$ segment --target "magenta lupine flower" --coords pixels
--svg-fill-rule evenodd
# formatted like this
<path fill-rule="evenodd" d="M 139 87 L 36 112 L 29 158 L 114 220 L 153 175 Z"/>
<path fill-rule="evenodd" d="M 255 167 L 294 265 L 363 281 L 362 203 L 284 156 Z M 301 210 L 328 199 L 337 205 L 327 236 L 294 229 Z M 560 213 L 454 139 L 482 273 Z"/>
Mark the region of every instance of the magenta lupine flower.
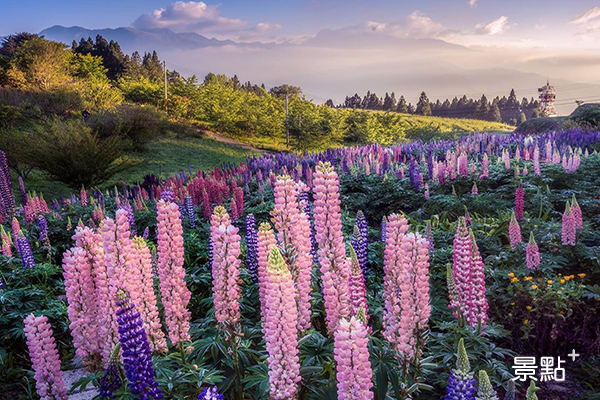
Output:
<path fill-rule="evenodd" d="M 518 245 L 522 243 L 522 236 L 520 226 L 517 220 L 514 212 L 513 211 L 510 221 L 508 230 L 509 232 L 509 236 L 511 248 L 514 250 L 518 247 Z"/>
<path fill-rule="evenodd" d="M 564 245 L 576 246 L 576 223 L 569 201 L 567 201 L 565 211 L 562 217 L 562 233 L 561 237 L 563 246 Z"/>
<path fill-rule="evenodd" d="M 68 398 L 61 369 L 60 359 L 51 327 L 46 316 L 36 317 L 32 314 L 24 319 L 24 331 L 29 352 L 35 374 L 36 384 L 36 391 L 42 400 L 67 400 Z"/>
<path fill-rule="evenodd" d="M 316 167 L 313 180 L 314 188 L 314 211 L 316 238 L 318 246 L 319 259 L 322 277 L 322 288 L 328 329 L 330 333 L 334 332 L 340 319 L 346 317 L 350 314 L 349 299 L 349 284 L 350 266 L 347 261 L 343 236 L 341 219 L 338 176 L 329 162 L 319 162 Z"/>
<path fill-rule="evenodd" d="M 311 253 L 312 247 L 310 222 L 307 215 L 303 212 L 298 201 L 299 187 L 289 176 L 282 176 L 276 180 L 273 188 L 274 192 L 275 205 L 272 213 L 272 220 L 277 230 L 277 238 L 290 267 L 295 284 L 297 305 L 299 316 L 298 321 L 300 330 L 306 330 L 310 329 L 311 310 L 310 305 L 312 270 L 312 258 Z"/>
<path fill-rule="evenodd" d="M 457 229 L 454 240 L 453 253 L 453 260 L 452 275 L 454 283 L 453 293 L 450 308 L 456 309 L 465 319 L 470 326 L 476 326 L 480 321 L 483 326 L 487 320 L 487 302 L 485 295 L 484 265 L 480 255 L 474 238 L 469 232 L 464 218 L 459 218 Z"/>
<path fill-rule="evenodd" d="M 506 170 L 510 169 L 511 166 L 510 161 L 510 155 L 509 153 L 505 148 L 502 153 L 502 159 L 504 163 L 505 167 Z"/>
<path fill-rule="evenodd" d="M 216 319 L 223 327 L 230 327 L 236 325 L 241 318 L 239 301 L 241 297 L 241 288 L 239 283 L 240 265 L 240 246 L 241 238 L 238 233 L 238 228 L 231 224 L 231 220 L 224 207 L 217 205 L 211 218 L 211 239 L 213 247 L 212 277 L 213 281 L 213 298 Z"/>
<path fill-rule="evenodd" d="M 469 175 L 467 154 L 463 152 L 458 158 L 458 173 L 462 176 L 467 176 Z"/>
<path fill-rule="evenodd" d="M 334 358 L 336 362 L 337 394 L 338 400 L 366 400 L 373 399 L 374 395 L 371 390 L 373 386 L 372 379 L 372 367 L 369 358 L 368 344 L 369 340 L 367 328 L 364 322 L 358 316 L 351 316 L 353 317 L 341 319 L 334 334 Z"/>
<path fill-rule="evenodd" d="M 515 211 L 514 209 L 516 219 L 520 221 L 523 217 L 524 213 L 524 190 L 522 186 L 523 185 L 519 185 L 515 193 Z"/>
<path fill-rule="evenodd" d="M 170 341 L 174 345 L 190 340 L 189 327 L 191 314 L 187 307 L 190 300 L 191 294 L 185 282 L 183 231 L 181 217 L 178 207 L 175 203 L 160 200 L 156 203 L 157 213 L 157 239 L 158 261 L 158 272 L 162 302 L 164 306 L 165 316 Z"/>
<path fill-rule="evenodd" d="M 575 194 L 573 194 L 571 204 L 571 211 L 575 222 L 575 226 L 577 230 L 583 228 L 583 224 L 582 213 L 581 209 L 577 201 Z"/>
<path fill-rule="evenodd" d="M 264 325 L 263 329 L 268 357 L 270 398 L 276 400 L 284 400 L 296 398 L 299 383 L 301 379 L 298 345 L 298 312 L 295 299 L 296 293 L 292 276 L 279 250 L 275 247 L 271 247 L 268 259 L 268 265 L 266 273 L 265 290 L 265 300 Z"/>
<path fill-rule="evenodd" d="M 533 232 L 531 232 L 529 241 L 526 247 L 526 263 L 527 267 L 531 270 L 537 269 L 540 264 L 540 257 L 539 248 L 536 242 L 534 237 Z"/>
<path fill-rule="evenodd" d="M 398 220 L 396 215 L 392 215 L 395 221 L 395 231 L 388 230 L 388 238 L 384 254 L 384 298 L 385 302 L 384 321 L 384 336 L 400 354 L 401 358 L 409 360 L 420 355 L 417 346 L 417 339 L 418 331 L 424 329 L 427 325 L 431 310 L 429 302 L 429 245 L 426 239 L 417 234 L 411 233 L 405 234 L 401 232 L 406 226 L 406 221 Z"/>
<path fill-rule="evenodd" d="M 88 196 L 87 192 L 83 186 L 80 191 L 80 202 L 82 206 L 87 206 L 88 204 Z"/>
<path fill-rule="evenodd" d="M 153 274 L 152 257 L 149 249 L 143 238 L 136 236 L 133 240 L 131 249 L 132 261 L 130 271 L 133 281 L 137 280 L 137 287 L 130 292 L 131 300 L 136 306 L 137 310 L 140 312 L 152 351 L 157 352 L 167 352 L 167 344 L 165 336 L 163 332 L 159 315 L 156 296 L 153 287 Z"/>

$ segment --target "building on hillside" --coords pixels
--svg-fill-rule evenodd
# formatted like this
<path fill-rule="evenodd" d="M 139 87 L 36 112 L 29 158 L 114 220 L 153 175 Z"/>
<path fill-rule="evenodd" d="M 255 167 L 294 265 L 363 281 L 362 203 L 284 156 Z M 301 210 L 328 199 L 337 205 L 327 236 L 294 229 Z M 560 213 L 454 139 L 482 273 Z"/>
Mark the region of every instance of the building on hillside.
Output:
<path fill-rule="evenodd" d="M 540 88 L 538 88 L 540 103 L 541 111 L 541 115 L 547 117 L 553 117 L 557 116 L 557 113 L 554 104 L 556 97 L 556 92 L 554 86 L 549 85 L 549 79 L 546 84 Z"/>

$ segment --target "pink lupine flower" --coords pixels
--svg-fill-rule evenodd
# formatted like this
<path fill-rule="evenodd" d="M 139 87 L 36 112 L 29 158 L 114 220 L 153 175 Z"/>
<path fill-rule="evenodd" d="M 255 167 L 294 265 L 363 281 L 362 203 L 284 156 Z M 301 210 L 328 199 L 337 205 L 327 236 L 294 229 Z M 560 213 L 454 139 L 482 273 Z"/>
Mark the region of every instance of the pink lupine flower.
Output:
<path fill-rule="evenodd" d="M 185 283 L 184 254 L 183 232 L 181 216 L 178 206 L 174 203 L 160 199 L 156 204 L 157 212 L 157 240 L 158 262 L 158 272 L 162 302 L 164 306 L 165 318 L 170 341 L 174 345 L 190 340 L 189 327 L 191 314 L 187 307 L 190 300 L 191 294 Z"/>
<path fill-rule="evenodd" d="M 482 163 L 482 172 L 480 176 L 480 178 L 484 179 L 489 177 L 489 159 L 487 153 L 484 153 Z"/>
<path fill-rule="evenodd" d="M 346 317 L 350 314 L 349 299 L 349 284 L 350 266 L 347 261 L 343 239 L 341 219 L 338 176 L 329 162 L 319 162 L 316 167 L 314 178 L 314 223 L 322 276 L 322 287 L 326 313 L 327 326 L 330 333 L 334 332 L 340 319 Z"/>
<path fill-rule="evenodd" d="M 477 195 L 478 193 L 478 188 L 476 182 L 474 182 L 472 187 L 471 194 L 473 195 Z"/>
<path fill-rule="evenodd" d="M 428 183 L 425 184 L 425 189 L 424 194 L 425 200 L 429 200 L 430 196 L 430 191 Z"/>
<path fill-rule="evenodd" d="M 82 189 L 80 191 L 80 202 L 82 206 L 87 206 L 88 202 L 88 196 L 87 192 L 83 186 Z"/>
<path fill-rule="evenodd" d="M 514 209 L 515 216 L 517 220 L 521 220 L 523 218 L 524 212 L 524 190 L 522 186 L 523 185 L 519 185 L 515 193 L 515 211 Z"/>
<path fill-rule="evenodd" d="M 513 212 L 510 220 L 509 227 L 508 232 L 509 230 L 509 238 L 511 247 L 514 251 L 522 242 L 522 238 L 521 231 L 520 227 L 515 215 L 515 212 Z"/>
<path fill-rule="evenodd" d="M 265 297 L 265 288 L 267 276 L 268 258 L 272 247 L 277 247 L 277 244 L 274 233 L 271 227 L 268 223 L 260 223 L 258 230 L 257 261 L 258 263 L 257 271 L 259 295 L 261 306 L 261 317 L 264 323 Z"/>
<path fill-rule="evenodd" d="M 576 229 L 580 229 L 583 228 L 583 224 L 582 213 L 581 209 L 577 201 L 575 194 L 573 194 L 571 204 L 571 209 L 575 223 L 575 225 Z"/>
<path fill-rule="evenodd" d="M 97 319 L 100 313 L 105 311 L 100 309 L 94 279 L 94 258 L 82 248 L 74 247 L 63 254 L 64 283 L 68 306 L 69 326 L 77 356 L 81 358 L 88 368 L 93 369 L 98 362 L 101 350 Z M 76 228 L 81 232 L 81 228 Z"/>
<path fill-rule="evenodd" d="M 458 158 L 458 173 L 462 176 L 467 176 L 469 175 L 467 154 L 463 152 Z"/>
<path fill-rule="evenodd" d="M 241 317 L 240 310 L 241 287 L 239 283 L 240 265 L 240 246 L 241 238 L 238 233 L 238 228 L 233 225 L 224 207 L 217 205 L 211 218 L 211 241 L 213 248 L 212 270 L 213 286 L 213 298 L 216 319 L 222 326 L 228 328 L 237 325 Z"/>
<path fill-rule="evenodd" d="M 524 166 L 522 173 L 525 176 L 529 174 L 529 172 L 527 166 Z"/>
<path fill-rule="evenodd" d="M 0 243 L 1 245 L 0 250 L 3 255 L 8 257 L 12 257 L 11 241 L 10 237 L 4 228 L 3 225 L 0 225 Z"/>
<path fill-rule="evenodd" d="M 334 334 L 334 358 L 336 362 L 337 394 L 338 400 L 369 400 L 374 398 L 374 394 L 371 390 L 373 386 L 372 379 L 372 367 L 369 358 L 368 344 L 369 340 L 367 329 L 364 322 L 357 316 L 353 316 L 349 318 L 341 319 Z"/>
<path fill-rule="evenodd" d="M 277 230 L 277 235 L 285 257 L 291 269 L 296 289 L 296 298 L 299 315 L 299 330 L 310 330 L 311 310 L 310 306 L 312 269 L 312 258 L 311 251 L 312 247 L 310 222 L 307 215 L 303 211 L 298 201 L 299 187 L 289 176 L 282 176 L 277 179 L 274 185 L 275 206 L 272 212 L 272 220 Z"/>
<path fill-rule="evenodd" d="M 60 359 L 51 327 L 46 316 L 36 317 L 32 314 L 24 319 L 24 331 L 29 352 L 35 373 L 36 385 L 36 391 L 42 400 L 67 400 L 68 397 L 61 369 Z"/>
<path fill-rule="evenodd" d="M 546 141 L 545 149 L 546 155 L 546 162 L 551 164 L 553 155 L 552 143 L 549 139 L 548 141 Z"/>
<path fill-rule="evenodd" d="M 350 246 L 351 257 L 347 261 L 351 263 L 351 272 L 349 284 L 350 294 L 350 300 L 352 307 L 352 315 L 356 315 L 359 309 L 363 309 L 365 316 L 365 324 L 368 324 L 369 316 L 369 310 L 368 306 L 365 279 L 361 269 L 359 261 L 353 248 Z"/>
<path fill-rule="evenodd" d="M 527 267 L 531 270 L 535 270 L 540 264 L 540 257 L 539 248 L 536 242 L 534 237 L 533 232 L 531 232 L 529 241 L 526 248 L 526 263 Z"/>
<path fill-rule="evenodd" d="M 474 238 L 467 228 L 466 223 L 464 218 L 459 218 L 457 229 L 454 240 L 452 276 L 454 284 L 452 299 L 450 307 L 458 310 L 468 324 L 474 327 L 479 323 L 484 324 L 487 322 L 487 302 L 485 295 L 484 265 Z M 458 316 L 458 312 L 454 315 Z"/>
<path fill-rule="evenodd" d="M 231 213 L 231 217 L 233 221 L 237 221 L 239 218 L 238 209 L 235 198 L 232 198 L 231 201 L 230 207 Z"/>
<path fill-rule="evenodd" d="M 275 247 L 271 247 L 268 259 L 264 291 L 265 298 L 264 325 L 263 329 L 268 357 L 270 398 L 275 400 L 279 399 L 284 400 L 296 398 L 300 379 L 300 366 L 298 344 L 298 313 L 295 300 L 296 292 L 291 274 L 279 250 Z"/>
<path fill-rule="evenodd" d="M 561 237 L 563 246 L 564 245 L 576 246 L 576 223 L 569 201 L 567 201 L 565 211 L 562 217 L 562 233 Z"/>
<path fill-rule="evenodd" d="M 541 175 L 540 164 L 540 151 L 538 146 L 536 145 L 534 150 L 533 161 L 534 173 L 537 177 Z"/>
<path fill-rule="evenodd" d="M 400 354 L 403 359 L 408 360 L 419 356 L 417 347 L 418 331 L 426 328 L 431 311 L 429 300 L 429 242 L 418 234 L 411 233 L 405 234 L 401 233 L 404 229 L 403 221 L 396 220 L 396 216 L 392 215 L 397 231 L 389 231 L 384 256 L 384 297 L 385 301 L 384 322 L 384 336 Z"/>
<path fill-rule="evenodd" d="M 130 275 L 137 278 L 138 288 L 129 292 L 131 300 L 140 314 L 144 324 L 144 328 L 147 334 L 151 350 L 155 352 L 167 352 L 167 344 L 165 336 L 162 329 L 157 304 L 156 296 L 153 287 L 152 257 L 149 249 L 145 241 L 142 237 L 136 236 L 132 242 L 132 264 L 130 270 Z"/>
<path fill-rule="evenodd" d="M 507 170 L 511 168 L 510 157 L 508 150 L 504 149 L 502 153 L 502 159 L 504 163 L 505 167 L 506 171 Z"/>

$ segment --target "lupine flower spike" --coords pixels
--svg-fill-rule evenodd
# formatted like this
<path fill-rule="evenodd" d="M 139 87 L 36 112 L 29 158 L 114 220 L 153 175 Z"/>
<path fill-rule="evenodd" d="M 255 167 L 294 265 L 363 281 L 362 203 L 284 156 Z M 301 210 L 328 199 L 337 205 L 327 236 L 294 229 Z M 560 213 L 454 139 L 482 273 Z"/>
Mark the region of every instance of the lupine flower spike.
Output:
<path fill-rule="evenodd" d="M 526 261 L 527 267 L 531 270 L 536 269 L 540 264 L 540 257 L 539 248 L 536 242 L 534 237 L 533 232 L 531 232 L 529 241 L 526 248 Z"/>
<path fill-rule="evenodd" d="M 576 230 L 577 229 L 581 229 L 583 227 L 582 212 L 580 207 L 577 201 L 575 194 L 573 194 L 571 204 L 571 209 L 575 223 Z"/>
<path fill-rule="evenodd" d="M 515 394 L 516 390 L 515 385 L 515 381 L 513 381 L 512 379 L 508 381 L 508 385 L 504 399 L 505 400 L 515 400 Z"/>
<path fill-rule="evenodd" d="M 511 249 L 515 250 L 522 241 L 521 229 L 516 217 L 515 212 L 513 212 L 510 219 L 509 228 L 509 237 L 510 241 Z"/>
<path fill-rule="evenodd" d="M 458 350 L 456 368 L 451 371 L 449 378 L 449 384 L 446 389 L 447 393 L 444 398 L 444 400 L 474 400 L 475 386 L 475 380 L 470 369 L 470 365 L 464 344 L 464 339 L 461 338 L 458 345 Z"/>
<path fill-rule="evenodd" d="M 117 342 L 112 352 L 107 366 L 102 376 L 99 380 L 99 392 L 100 396 L 110 398 L 110 399 L 114 398 L 114 392 L 122 386 L 123 382 L 122 373 L 120 365 L 120 356 L 121 344 Z"/>
<path fill-rule="evenodd" d="M 214 387 L 208 387 L 203 389 L 202 392 L 198 395 L 198 399 L 201 400 L 223 400 L 224 398 L 223 394 L 218 393 L 218 391 L 217 387 L 213 386 Z"/>
<path fill-rule="evenodd" d="M 117 294 L 117 317 L 118 329 L 122 351 L 123 364 L 126 375 L 132 394 L 138 395 L 143 399 L 159 399 L 164 396 L 161 392 L 155 379 L 155 372 L 150 347 L 146 333 L 144 329 L 142 319 L 134 304 L 131 303 L 128 295 L 122 289 Z"/>
<path fill-rule="evenodd" d="M 533 380 L 532 379 L 526 393 L 526 400 L 538 400 L 538 395 L 537 397 L 536 393 L 539 389 Z"/>
<path fill-rule="evenodd" d="M 67 400 L 68 397 L 61 369 L 59 353 L 57 349 L 52 330 L 46 316 L 36 317 L 32 314 L 24 319 L 24 331 L 29 352 L 35 373 L 36 389 L 38 394 L 42 400 Z"/>
<path fill-rule="evenodd" d="M 498 400 L 497 393 L 493 388 L 490 381 L 489 377 L 486 371 L 482 370 L 479 372 L 479 376 L 477 394 L 475 397 L 475 400 Z"/>
<path fill-rule="evenodd" d="M 562 230 L 561 234 L 562 244 L 565 245 L 576 246 L 576 222 L 574 218 L 573 213 L 569 201 L 567 201 L 565 211 L 562 217 Z"/>

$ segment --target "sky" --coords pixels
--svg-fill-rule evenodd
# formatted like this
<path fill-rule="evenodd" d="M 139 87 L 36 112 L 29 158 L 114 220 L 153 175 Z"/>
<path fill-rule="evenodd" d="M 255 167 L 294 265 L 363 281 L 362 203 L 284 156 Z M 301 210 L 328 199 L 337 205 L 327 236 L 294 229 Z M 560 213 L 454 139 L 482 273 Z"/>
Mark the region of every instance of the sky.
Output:
<path fill-rule="evenodd" d="M 203 1 L 118 0 L 86 1 L 0 0 L 0 36 L 20 31 L 38 32 L 53 25 L 80 26 L 91 29 L 129 27 L 140 29 L 167 28 L 175 32 L 195 32 L 210 37 L 246 42 L 272 42 L 284 45 L 265 50 L 238 48 L 205 49 L 185 53 L 175 50 L 162 56 L 189 73 L 236 73 L 243 80 L 259 81 L 274 85 L 284 81 L 302 86 L 308 96 L 320 102 L 330 97 L 339 102 L 347 94 L 369 90 L 380 92 L 391 91 L 406 94 L 407 99 L 416 99 L 421 89 L 430 91 L 430 98 L 466 94 L 475 96 L 485 92 L 491 97 L 514 86 L 519 96 L 533 96 L 546 78 L 556 85 L 559 111 L 568 112 L 573 106 L 575 98 L 600 99 L 600 1 L 580 0 L 437 0 L 239 0 Z"/>

